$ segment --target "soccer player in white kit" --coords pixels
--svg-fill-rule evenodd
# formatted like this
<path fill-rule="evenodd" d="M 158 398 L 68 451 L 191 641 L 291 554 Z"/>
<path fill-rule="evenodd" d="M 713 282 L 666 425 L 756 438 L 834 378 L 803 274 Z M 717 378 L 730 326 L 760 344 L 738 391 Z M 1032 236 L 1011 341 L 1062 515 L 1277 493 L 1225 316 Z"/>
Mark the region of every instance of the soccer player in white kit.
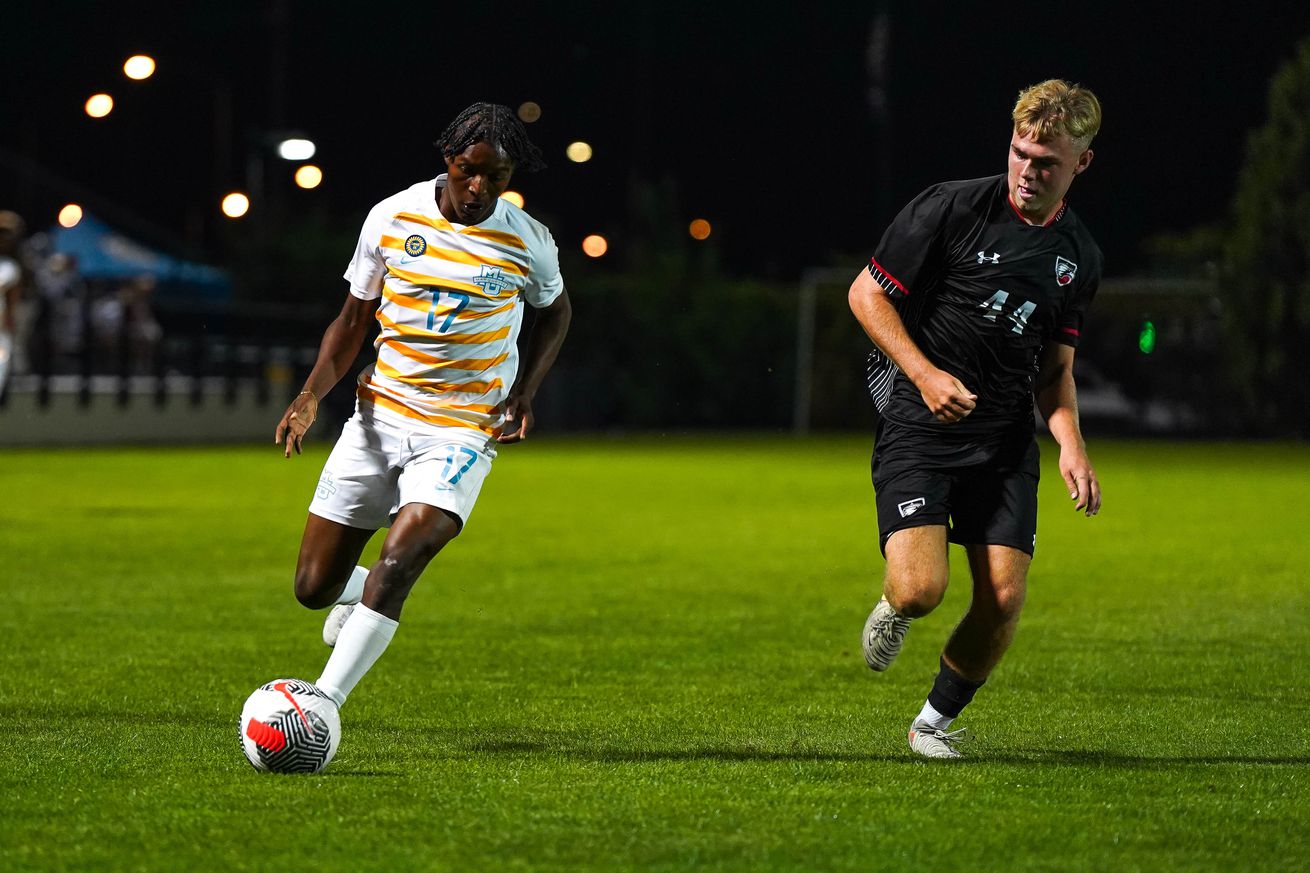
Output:
<path fill-rule="evenodd" d="M 308 608 L 334 607 L 324 626 L 324 641 L 335 647 L 317 685 L 340 706 L 391 641 L 405 600 L 426 565 L 466 524 L 499 444 L 521 442 L 533 426 L 532 400 L 559 352 L 571 318 L 571 306 L 559 271 L 557 249 L 548 228 L 501 197 L 515 170 L 533 171 L 544 163 L 514 112 L 503 106 L 478 102 L 461 113 L 436 140 L 448 171 L 387 198 L 370 210 L 345 277 L 350 284 L 343 309 L 325 332 L 314 369 L 278 424 L 274 438 L 289 458 L 316 417 L 318 401 L 346 373 L 362 346 L 371 318 L 378 321 L 377 358 L 359 377 L 356 409 L 327 461 L 311 504 L 295 575 L 295 597 Z M 368 540 L 380 527 L 389 527 L 378 561 L 368 568 L 355 566 Z M 537 312 L 520 368 L 517 341 L 526 302 Z"/>

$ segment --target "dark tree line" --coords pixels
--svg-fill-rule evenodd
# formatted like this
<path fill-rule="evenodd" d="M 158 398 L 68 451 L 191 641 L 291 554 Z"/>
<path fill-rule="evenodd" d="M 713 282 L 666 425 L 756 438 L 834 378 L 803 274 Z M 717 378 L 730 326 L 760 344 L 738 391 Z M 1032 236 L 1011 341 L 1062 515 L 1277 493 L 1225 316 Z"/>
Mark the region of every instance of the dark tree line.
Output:
<path fill-rule="evenodd" d="M 1273 77 L 1268 97 L 1268 119 L 1250 138 L 1234 204 L 1233 222 L 1224 249 L 1221 276 L 1227 334 L 1228 366 L 1253 432 L 1310 436 L 1310 41 L 1302 41 L 1295 57 Z"/>

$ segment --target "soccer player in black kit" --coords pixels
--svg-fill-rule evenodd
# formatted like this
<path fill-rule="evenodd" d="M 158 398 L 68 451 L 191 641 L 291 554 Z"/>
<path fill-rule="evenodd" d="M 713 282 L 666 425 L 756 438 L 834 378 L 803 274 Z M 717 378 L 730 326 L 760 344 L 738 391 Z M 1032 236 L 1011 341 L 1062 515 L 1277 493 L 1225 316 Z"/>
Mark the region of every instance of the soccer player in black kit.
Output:
<path fill-rule="evenodd" d="M 882 596 L 865 625 L 861 648 L 871 669 L 884 671 L 899 652 L 910 624 L 940 604 L 948 582 L 948 540 L 965 547 L 973 582 L 971 606 L 946 643 L 935 683 L 908 733 L 911 750 L 929 758 L 957 758 L 965 730 L 948 729 L 997 665 L 1013 638 L 1025 597 L 1027 573 L 1035 546 L 1039 460 L 1035 438 L 1034 399 L 1060 449 L 1059 468 L 1076 509 L 1090 516 L 1100 511 L 1101 491 L 1080 431 L 1073 374 L 1074 351 L 1101 274 L 1101 251 L 1064 199 L 1070 184 L 1092 164 L 1090 144 L 1101 123 L 1100 103 L 1088 89 L 1053 79 L 1024 90 L 1015 104 L 1007 174 L 932 186 L 908 204 L 887 229 L 867 269 L 857 277 L 848 293 L 851 309 L 877 348 L 870 356 L 869 386 L 880 412 L 872 468 L 882 551 L 887 562 Z"/>

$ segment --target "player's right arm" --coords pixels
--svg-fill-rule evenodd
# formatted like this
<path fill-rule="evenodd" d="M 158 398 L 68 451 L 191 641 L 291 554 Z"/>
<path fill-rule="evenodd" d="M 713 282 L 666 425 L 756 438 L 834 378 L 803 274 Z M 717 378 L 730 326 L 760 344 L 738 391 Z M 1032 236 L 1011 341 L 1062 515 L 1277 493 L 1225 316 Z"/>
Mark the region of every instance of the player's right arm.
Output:
<path fill-rule="evenodd" d="M 851 310 L 869 337 L 911 381 L 920 392 L 925 404 L 936 419 L 944 423 L 959 422 L 975 408 L 977 398 L 951 374 L 935 366 L 919 348 L 909 335 L 899 314 L 886 292 L 866 269 L 861 271 L 850 287 L 848 299 Z"/>
<path fill-rule="evenodd" d="M 321 342 L 316 362 L 300 393 L 287 408 L 275 431 L 275 443 L 284 446 L 284 456 L 289 458 L 293 449 L 299 455 L 303 436 L 316 419 L 319 400 L 348 372 L 362 346 L 382 298 L 364 300 L 352 293 L 347 293 L 345 302 L 339 314 L 328 326 Z"/>

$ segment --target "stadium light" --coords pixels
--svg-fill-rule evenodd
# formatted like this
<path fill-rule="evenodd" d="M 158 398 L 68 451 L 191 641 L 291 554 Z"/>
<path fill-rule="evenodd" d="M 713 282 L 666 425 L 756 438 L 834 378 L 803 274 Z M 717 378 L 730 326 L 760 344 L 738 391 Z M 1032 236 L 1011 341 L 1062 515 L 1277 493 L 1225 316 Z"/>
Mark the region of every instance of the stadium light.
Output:
<path fill-rule="evenodd" d="M 313 141 L 303 138 L 288 138 L 279 142 L 277 148 L 278 155 L 285 160 L 292 161 L 305 161 L 313 157 L 316 152 L 316 147 Z"/>
<path fill-rule="evenodd" d="M 581 141 L 575 141 L 566 148 L 566 155 L 569 160 L 578 163 L 583 163 L 591 159 L 593 152 L 592 148 L 588 143 Z"/>
<path fill-rule="evenodd" d="M 294 176 L 295 181 L 298 186 L 303 189 L 312 189 L 318 187 L 321 183 L 323 178 L 323 174 L 320 168 L 311 164 L 307 164 L 298 168 Z"/>
<path fill-rule="evenodd" d="M 113 98 L 109 94 L 103 93 L 97 93 L 88 98 L 84 106 L 85 111 L 87 115 L 93 118 L 104 118 L 112 112 L 114 104 Z"/>
<path fill-rule="evenodd" d="M 156 71 L 156 63 L 152 57 L 145 55 L 135 55 L 124 61 L 123 70 L 128 78 L 139 81 L 149 78 Z"/>
<path fill-rule="evenodd" d="M 69 203 L 62 207 L 58 214 L 57 220 L 60 226 L 66 228 L 73 228 L 79 223 L 83 217 L 83 210 L 81 206 L 75 203 Z"/>
<path fill-rule="evenodd" d="M 520 208 L 523 208 L 525 204 L 525 200 L 521 194 L 515 191 L 507 190 L 499 197 L 505 200 Z"/>
<path fill-rule="evenodd" d="M 586 236 L 582 243 L 582 248 L 585 254 L 593 258 L 599 258 L 606 254 L 608 247 L 608 241 L 602 236 L 594 234 Z"/>
<path fill-rule="evenodd" d="M 712 229 L 711 223 L 706 220 L 698 218 L 692 221 L 689 226 L 689 233 L 695 240 L 705 240 L 711 235 Z"/>
<path fill-rule="evenodd" d="M 542 112 L 541 107 L 536 102 L 528 101 L 523 103 L 518 107 L 517 114 L 520 120 L 526 123 L 533 123 L 540 119 Z"/>
<path fill-rule="evenodd" d="M 246 215 L 250 207 L 250 200 L 246 195 L 240 192 L 233 192 L 226 195 L 222 200 L 221 207 L 223 214 L 229 218 L 234 219 L 240 218 Z"/>

